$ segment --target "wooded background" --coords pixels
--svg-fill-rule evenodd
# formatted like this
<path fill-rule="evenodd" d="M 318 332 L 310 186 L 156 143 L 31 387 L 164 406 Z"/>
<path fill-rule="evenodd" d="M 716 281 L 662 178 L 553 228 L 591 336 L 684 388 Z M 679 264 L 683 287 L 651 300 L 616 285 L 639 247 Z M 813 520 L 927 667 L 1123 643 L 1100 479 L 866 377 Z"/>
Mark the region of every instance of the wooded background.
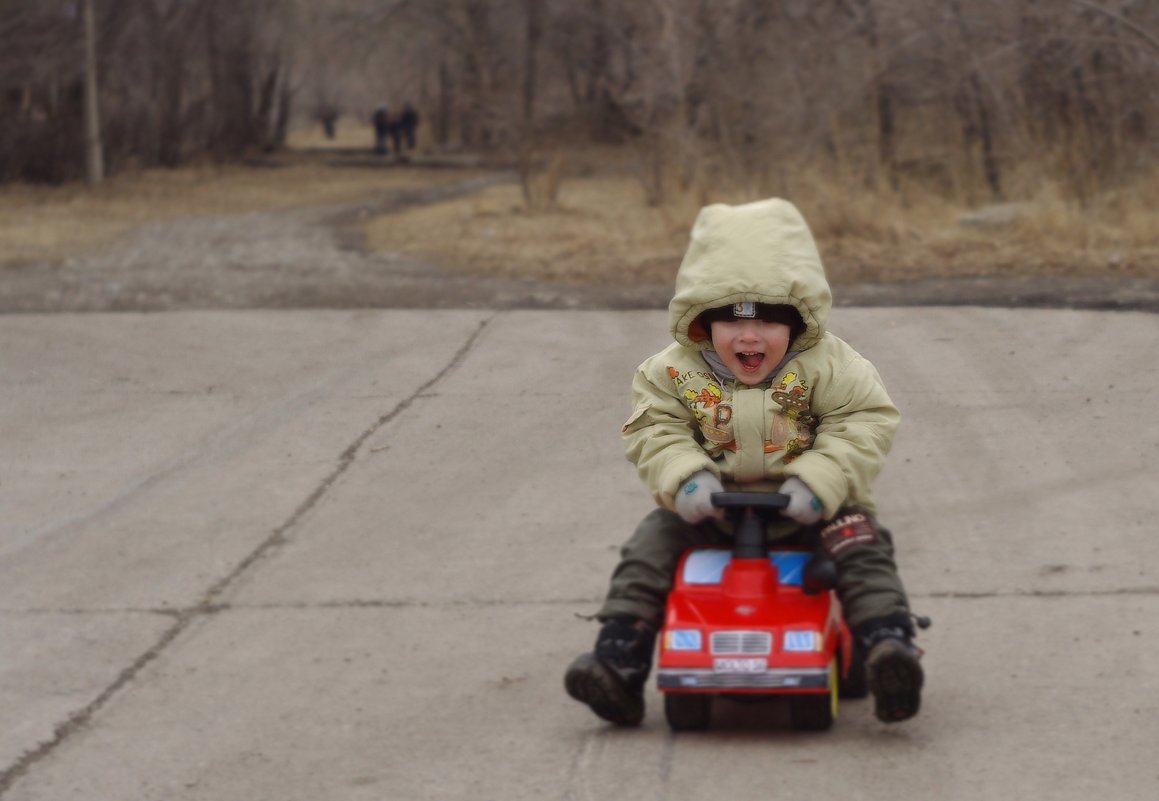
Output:
<path fill-rule="evenodd" d="M 977 199 L 1014 197 L 1047 178 L 1078 199 L 1155 170 L 1159 130 L 1159 0 L 345 0 L 0 0 L 0 181 L 62 182 L 85 176 L 85 2 L 92 1 L 101 149 L 110 172 L 133 166 L 174 166 L 200 159 L 232 160 L 282 147 L 294 121 L 366 120 L 379 102 L 394 110 L 409 101 L 419 110 L 425 146 L 440 150 L 478 149 L 520 156 L 589 143 L 617 143 L 637 150 L 649 201 L 708 182 L 737 181 L 773 190 L 802 165 L 839 171 L 843 178 L 886 187 L 909 181 Z"/>

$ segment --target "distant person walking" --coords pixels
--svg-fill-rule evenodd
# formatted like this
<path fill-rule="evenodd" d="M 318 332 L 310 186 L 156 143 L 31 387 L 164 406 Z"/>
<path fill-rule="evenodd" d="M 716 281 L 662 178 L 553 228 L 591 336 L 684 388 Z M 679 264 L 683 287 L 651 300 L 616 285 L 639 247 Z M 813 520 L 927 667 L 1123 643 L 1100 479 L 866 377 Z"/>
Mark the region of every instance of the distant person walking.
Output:
<path fill-rule="evenodd" d="M 396 153 L 399 149 L 399 133 L 405 140 L 407 150 L 415 148 L 415 131 L 418 125 L 419 120 L 419 116 L 417 112 L 410 103 L 406 103 L 399 117 L 395 128 L 397 132 L 395 138 L 395 143 Z"/>
<path fill-rule="evenodd" d="M 372 116 L 372 123 L 374 128 L 375 140 L 375 145 L 374 152 L 377 154 L 387 154 L 387 137 L 391 132 L 391 127 L 388 112 L 385 105 L 379 105 L 375 110 Z"/>

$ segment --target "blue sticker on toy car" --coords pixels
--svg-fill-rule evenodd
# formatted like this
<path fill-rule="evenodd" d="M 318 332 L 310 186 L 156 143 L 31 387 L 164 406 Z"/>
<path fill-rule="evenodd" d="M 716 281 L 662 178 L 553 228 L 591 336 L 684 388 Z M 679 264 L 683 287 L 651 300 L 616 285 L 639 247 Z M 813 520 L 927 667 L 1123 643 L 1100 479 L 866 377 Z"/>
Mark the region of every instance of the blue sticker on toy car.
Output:
<path fill-rule="evenodd" d="M 689 554 L 684 563 L 682 578 L 686 583 L 701 585 L 716 585 L 721 583 L 725 567 L 729 564 L 732 557 L 730 551 L 719 549 L 696 550 Z M 812 554 L 796 551 L 774 551 L 769 554 L 770 561 L 777 569 L 778 583 L 783 586 L 801 586 L 805 567 Z"/>
<path fill-rule="evenodd" d="M 817 643 L 818 642 L 816 633 L 812 631 L 791 630 L 784 633 L 783 650 L 787 652 L 810 652 L 818 650 Z"/>
<path fill-rule="evenodd" d="M 696 651 L 700 650 L 702 641 L 700 631 L 696 630 L 680 629 L 669 631 L 670 642 L 668 647 L 672 650 L 691 651 Z"/>

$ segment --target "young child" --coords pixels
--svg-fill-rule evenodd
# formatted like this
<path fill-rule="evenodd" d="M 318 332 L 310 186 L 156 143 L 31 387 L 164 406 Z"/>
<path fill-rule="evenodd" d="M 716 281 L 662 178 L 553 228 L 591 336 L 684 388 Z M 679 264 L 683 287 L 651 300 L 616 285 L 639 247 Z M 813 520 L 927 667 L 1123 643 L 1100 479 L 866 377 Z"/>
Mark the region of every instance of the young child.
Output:
<path fill-rule="evenodd" d="M 873 365 L 825 328 L 832 296 L 811 232 L 797 209 L 787 201 L 772 199 L 739 206 L 710 205 L 699 213 L 669 307 L 669 324 L 675 343 L 643 362 L 635 373 L 632 389 L 634 409 L 622 430 L 628 456 L 658 504 L 624 546 L 598 619 L 602 623 L 593 652 L 575 658 L 564 676 L 567 692 L 606 720 L 625 726 L 638 725 L 644 716 L 643 687 L 651 669 L 655 638 L 680 555 L 688 548 L 728 544 L 731 534 L 709 495 L 722 489 L 778 491 L 790 496 L 787 518 L 772 534 L 821 543 L 838 565 L 838 593 L 845 617 L 864 653 L 878 719 L 899 722 L 918 713 L 923 677 L 908 600 L 897 572 L 890 533 L 877 522 L 869 485 L 881 469 L 900 417 Z"/>

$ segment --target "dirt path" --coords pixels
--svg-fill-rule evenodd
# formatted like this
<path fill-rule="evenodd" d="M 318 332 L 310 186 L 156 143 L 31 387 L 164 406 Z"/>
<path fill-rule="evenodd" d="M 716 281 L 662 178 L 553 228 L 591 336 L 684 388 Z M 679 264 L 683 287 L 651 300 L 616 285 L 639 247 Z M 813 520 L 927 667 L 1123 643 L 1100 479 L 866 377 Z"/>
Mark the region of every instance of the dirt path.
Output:
<path fill-rule="evenodd" d="M 355 223 L 370 215 L 472 193 L 492 184 L 513 179 L 508 173 L 498 173 L 445 186 L 388 192 L 376 200 L 353 204 L 215 217 L 195 217 L 144 224 L 109 248 L 57 264 L 5 266 L 0 283 L 0 312 L 38 312 L 254 308 L 473 307 L 519 307 L 620 306 L 622 299 L 599 297 L 599 293 L 443 270 L 405 254 L 365 252 Z"/>
<path fill-rule="evenodd" d="M 590 309 L 659 308 L 666 305 L 671 289 L 667 284 L 631 288 L 562 285 L 528 279 L 519 280 L 441 268 L 407 254 L 367 252 L 356 224 L 368 216 L 467 195 L 516 177 L 506 171 L 447 185 L 390 192 L 361 203 L 215 217 L 194 217 L 144 224 L 108 248 L 59 263 L 0 267 L 0 313 L 28 312 L 155 311 L 181 309 L 306 308 L 581 308 Z M 1143 279 L 1104 280 L 1100 279 L 986 278 L 924 280 L 902 284 L 838 286 L 835 292 L 838 304 L 868 306 L 965 304 L 1159 310 L 1159 281 Z"/>

